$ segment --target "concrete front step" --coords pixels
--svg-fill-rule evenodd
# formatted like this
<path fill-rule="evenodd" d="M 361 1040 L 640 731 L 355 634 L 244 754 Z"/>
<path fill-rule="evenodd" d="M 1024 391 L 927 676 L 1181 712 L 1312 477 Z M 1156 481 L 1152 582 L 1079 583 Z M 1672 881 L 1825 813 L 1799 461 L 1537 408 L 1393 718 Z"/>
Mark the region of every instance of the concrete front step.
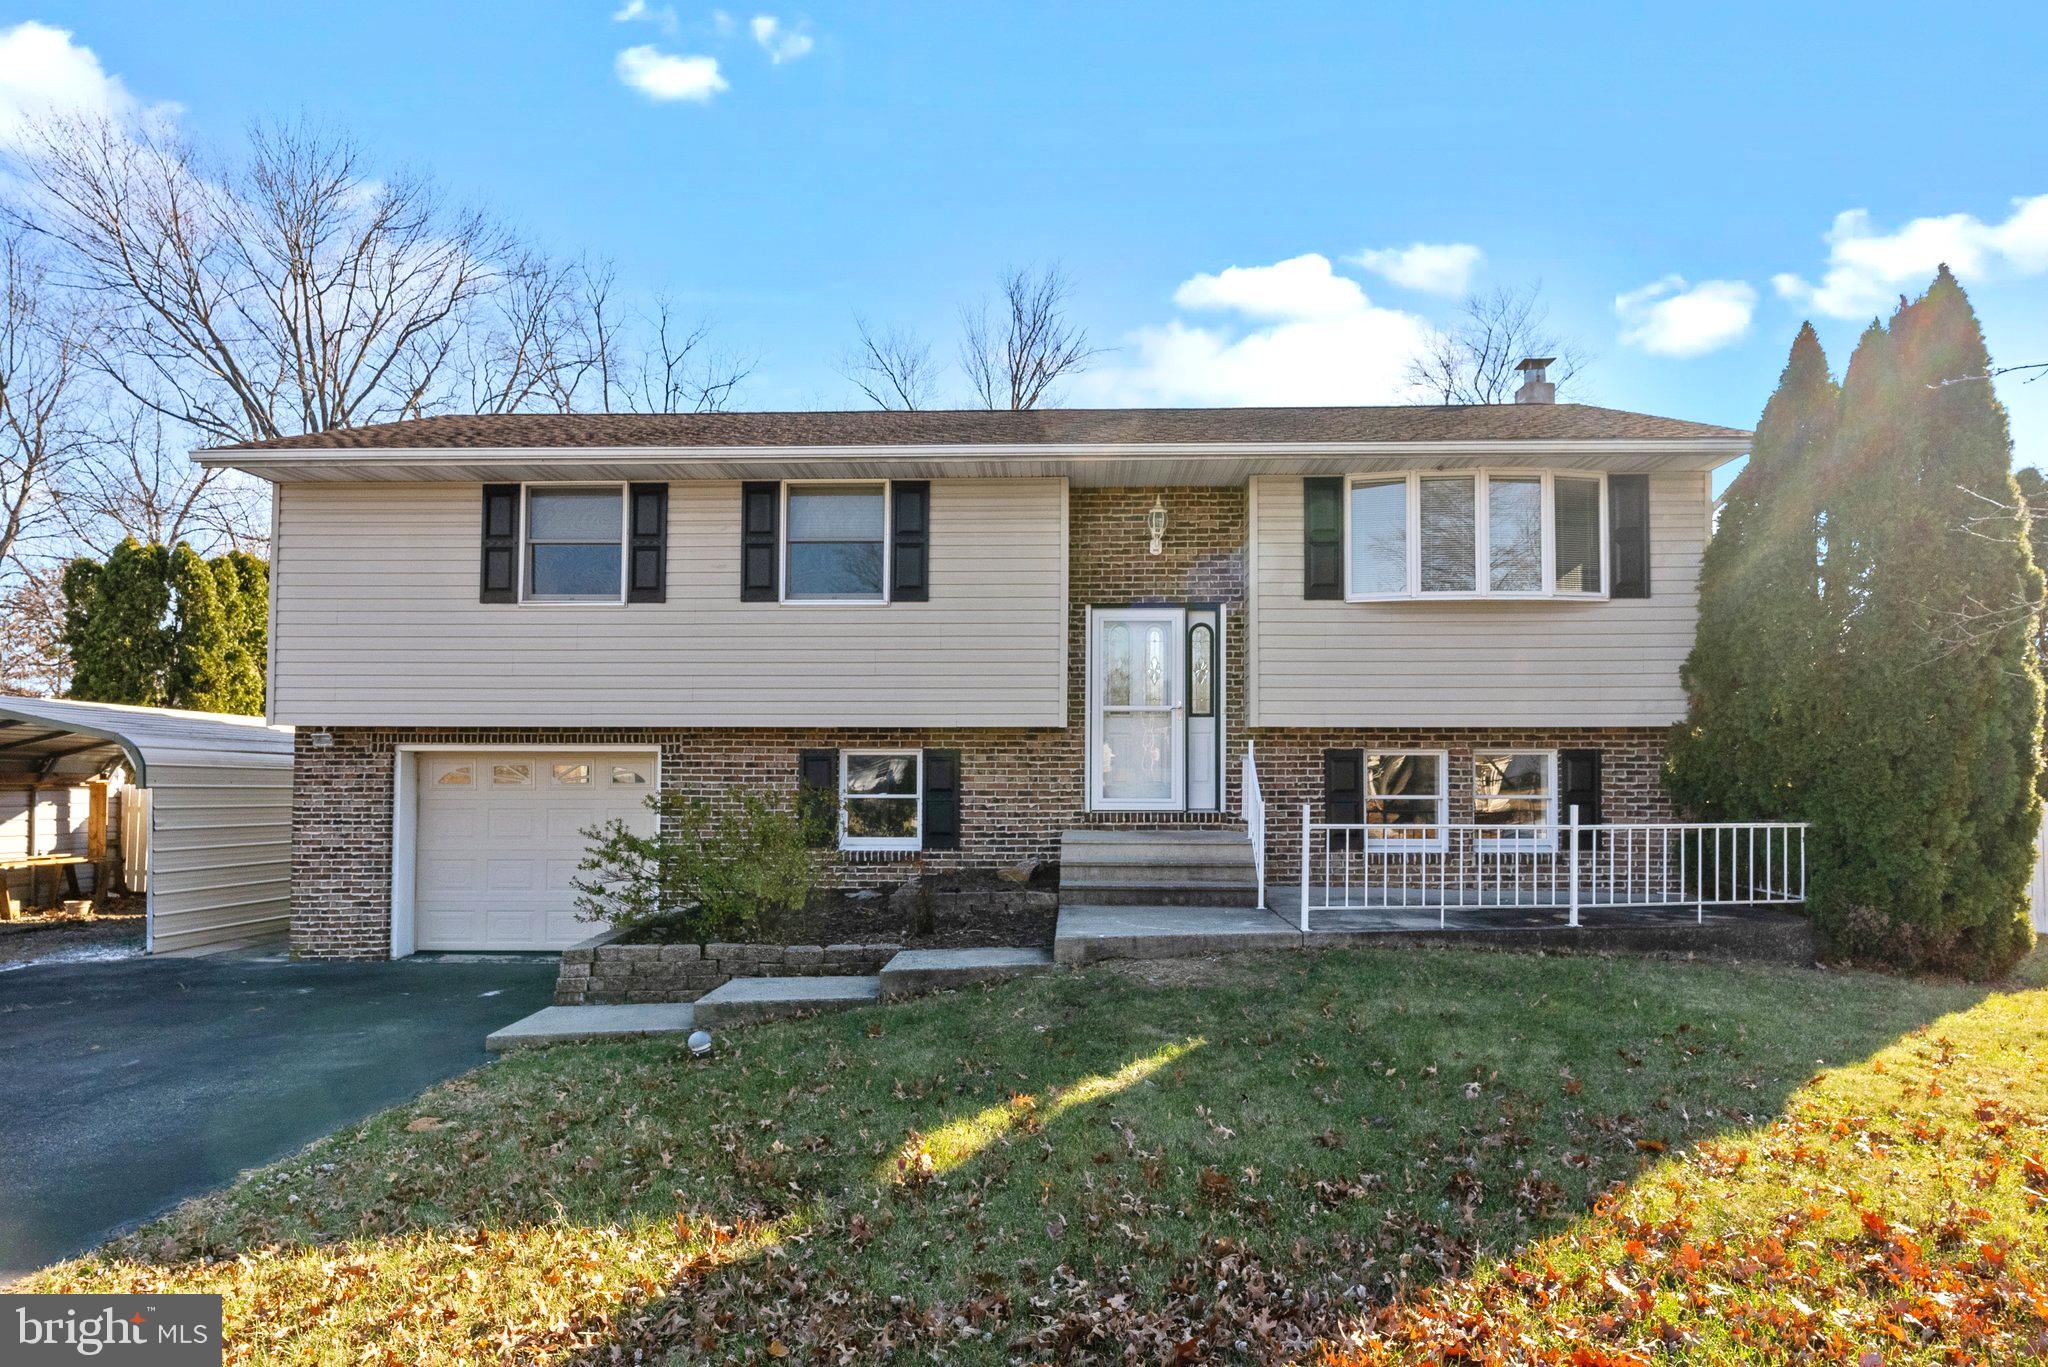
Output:
<path fill-rule="evenodd" d="M 872 976 L 735 977 L 694 1002 L 696 1024 L 723 1027 L 871 1004 L 880 1000 L 880 978 Z"/>
<path fill-rule="evenodd" d="M 1250 838 L 1242 833 L 1207 831 L 1179 832 L 1142 831 L 1134 832 L 1082 830 L 1065 832 L 1061 842 L 1061 869 L 1079 865 L 1126 864 L 1235 867 L 1251 865 L 1253 856 Z"/>
<path fill-rule="evenodd" d="M 550 1006 L 490 1034 L 484 1043 L 487 1051 L 494 1052 L 566 1042 L 583 1042 L 686 1033 L 695 1027 L 694 1006 L 686 1004 L 653 1004 Z"/>
<path fill-rule="evenodd" d="M 879 978 L 881 999 L 891 1001 L 927 993 L 998 981 L 1051 970 L 1055 964 L 1050 950 L 1034 948 L 977 948 L 899 951 L 882 969 Z"/>
<path fill-rule="evenodd" d="M 1106 959 L 1160 959 L 1224 953 L 1300 948 L 1302 933 L 1274 913 L 1251 906 L 1251 896 L 1227 906 L 1191 906 L 1154 903 L 1134 905 L 1065 905 L 1059 914 L 1054 953 L 1057 963 L 1076 966 Z"/>
<path fill-rule="evenodd" d="M 1224 884 L 1099 882 L 1087 879 L 1070 879 L 1063 873 L 1059 897 L 1061 907 L 1086 906 L 1242 907 L 1254 905 L 1258 900 L 1256 884 L 1252 882 Z"/>
<path fill-rule="evenodd" d="M 1091 862 L 1062 864 L 1062 882 L 1131 886 L 1168 886 L 1182 884 L 1197 886 L 1251 886 L 1256 884 L 1256 866 L 1250 861 L 1238 864 L 1117 863 Z"/>

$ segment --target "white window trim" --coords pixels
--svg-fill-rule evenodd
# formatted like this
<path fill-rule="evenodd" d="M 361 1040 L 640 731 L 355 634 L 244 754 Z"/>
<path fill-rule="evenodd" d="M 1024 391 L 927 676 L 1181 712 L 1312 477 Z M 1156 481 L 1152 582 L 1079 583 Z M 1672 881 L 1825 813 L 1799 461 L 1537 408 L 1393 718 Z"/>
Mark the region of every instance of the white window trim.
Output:
<path fill-rule="evenodd" d="M 523 606 L 558 607 L 625 606 L 630 556 L 628 529 L 630 525 L 629 488 L 626 482 L 570 480 L 521 482 L 517 513 L 518 603 Z M 619 493 L 620 513 L 619 527 L 620 581 L 617 597 L 553 595 L 538 597 L 531 594 L 529 584 L 529 506 L 531 490 L 601 489 L 615 487 Z"/>
<path fill-rule="evenodd" d="M 868 749 L 840 750 L 838 793 L 838 848 L 844 851 L 916 852 L 921 850 L 924 833 L 924 784 L 921 749 Z M 901 801 L 902 795 L 849 796 L 847 789 L 850 761 L 859 757 L 911 758 L 916 779 L 916 835 L 911 838 L 852 837 L 847 832 L 848 801 Z"/>
<path fill-rule="evenodd" d="M 891 603 L 892 576 L 893 514 L 892 479 L 835 478 L 821 479 L 783 480 L 779 491 L 777 600 L 782 604 L 848 606 L 887 606 Z M 812 595 L 792 596 L 790 591 L 789 528 L 789 502 L 792 489 L 824 487 L 877 487 L 881 489 L 884 515 L 881 541 L 882 551 L 882 589 L 879 597 Z"/>
<path fill-rule="evenodd" d="M 1552 853 L 1558 848 L 1557 839 L 1560 771 L 1560 755 L 1557 749 L 1505 747 L 1474 747 L 1472 754 L 1473 771 L 1472 796 L 1476 847 L 1487 852 L 1502 853 Z M 1541 756 L 1547 764 L 1547 780 L 1544 798 L 1544 818 L 1535 835 L 1479 835 L 1477 806 L 1480 796 L 1477 780 L 1478 761 L 1481 755 L 1513 757 L 1522 756 Z"/>
<path fill-rule="evenodd" d="M 1608 475 L 1604 472 L 1511 467 L 1468 470 L 1442 470 L 1354 474 L 1346 477 L 1340 526 L 1342 541 L 1346 602 L 1508 600 L 1606 601 L 1610 596 Z M 1420 484 L 1423 478 L 1471 478 L 1475 492 L 1475 590 L 1423 591 L 1421 585 Z M 1350 523 L 1354 489 L 1361 484 L 1383 484 L 1398 481 L 1405 482 L 1406 589 L 1396 593 L 1360 593 L 1352 591 L 1352 540 Z M 1537 590 L 1495 590 L 1490 588 L 1489 484 L 1492 478 L 1539 478 L 1541 483 L 1542 587 Z M 1555 570 L 1555 483 L 1558 478 L 1597 480 L 1600 523 L 1601 591 L 1593 593 L 1557 589 Z"/>
<path fill-rule="evenodd" d="M 1448 798 L 1450 758 L 1448 750 L 1406 749 L 1375 749 L 1367 748 L 1363 757 L 1364 816 L 1369 827 L 1372 823 L 1370 807 L 1375 798 L 1372 783 L 1372 762 L 1374 758 L 1409 758 L 1432 757 L 1437 761 L 1438 787 L 1435 799 L 1437 806 L 1436 835 L 1426 839 L 1383 837 L 1367 839 L 1367 849 L 1377 852 L 1443 853 L 1448 847 L 1449 803 Z M 1420 795 L 1380 795 L 1382 800 L 1421 801 Z"/>

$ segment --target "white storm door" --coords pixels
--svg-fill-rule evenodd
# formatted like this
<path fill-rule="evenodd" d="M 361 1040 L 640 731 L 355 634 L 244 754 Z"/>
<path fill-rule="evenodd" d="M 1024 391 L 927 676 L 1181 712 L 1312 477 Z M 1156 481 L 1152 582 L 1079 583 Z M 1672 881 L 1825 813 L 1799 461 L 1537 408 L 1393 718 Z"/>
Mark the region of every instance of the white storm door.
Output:
<path fill-rule="evenodd" d="M 1185 611 L 1177 608 L 1096 609 L 1089 652 L 1091 713 L 1089 769 L 1091 808 L 1098 810 L 1182 810 L 1185 806 L 1186 721 L 1183 654 Z"/>

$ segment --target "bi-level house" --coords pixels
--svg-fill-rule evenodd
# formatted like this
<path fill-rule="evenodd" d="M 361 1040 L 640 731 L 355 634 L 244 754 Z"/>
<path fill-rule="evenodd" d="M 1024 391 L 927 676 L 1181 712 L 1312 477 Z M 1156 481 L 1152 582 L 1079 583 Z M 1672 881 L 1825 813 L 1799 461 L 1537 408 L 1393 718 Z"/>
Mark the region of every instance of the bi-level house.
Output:
<path fill-rule="evenodd" d="M 1081 836 L 1167 827 L 1241 840 L 1247 748 L 1267 807 L 1347 821 L 1545 825 L 1571 805 L 1592 822 L 1667 818 L 1659 777 L 1665 730 L 1685 709 L 1678 671 L 1694 636 L 1696 575 L 1712 517 L 1711 471 L 1748 449 L 1743 430 L 1553 401 L 1539 365 L 1514 404 L 1437 407 L 543 415 L 433 418 L 201 452 L 275 485 L 270 720 L 297 727 L 292 902 L 295 950 L 314 957 L 380 957 L 427 949 L 551 949 L 585 937 L 569 890 L 587 826 L 610 816 L 642 821 L 648 792 L 804 791 L 833 814 L 827 876 L 840 884 L 1057 858 Z M 1299 828 L 1280 820 L 1263 837 L 1268 876 L 1286 881 L 1301 859 Z"/>

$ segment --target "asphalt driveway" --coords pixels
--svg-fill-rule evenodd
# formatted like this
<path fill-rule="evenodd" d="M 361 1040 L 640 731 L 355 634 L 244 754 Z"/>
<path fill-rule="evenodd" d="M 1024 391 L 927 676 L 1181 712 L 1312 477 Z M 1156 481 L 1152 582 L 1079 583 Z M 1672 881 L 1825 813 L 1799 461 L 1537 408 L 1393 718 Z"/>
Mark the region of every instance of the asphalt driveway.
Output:
<path fill-rule="evenodd" d="M 0 1286 L 298 1148 L 331 1130 L 414 1096 L 429 1085 L 487 1061 L 485 1035 L 549 1003 L 557 966 L 553 956 L 419 959 L 380 964 L 294 964 L 279 958 L 131 959 L 116 962 L 36 964 L 0 976 Z"/>

